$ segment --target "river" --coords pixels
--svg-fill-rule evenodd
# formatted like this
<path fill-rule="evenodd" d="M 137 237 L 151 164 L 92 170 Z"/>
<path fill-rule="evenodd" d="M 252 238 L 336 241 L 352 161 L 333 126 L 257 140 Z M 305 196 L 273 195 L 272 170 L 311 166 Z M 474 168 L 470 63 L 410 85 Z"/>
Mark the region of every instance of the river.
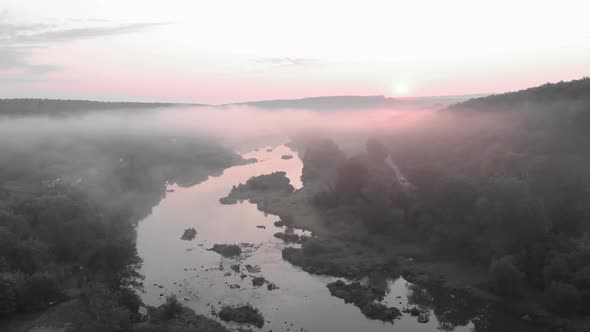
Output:
<path fill-rule="evenodd" d="M 416 317 L 407 314 L 392 323 L 366 319 L 357 307 L 331 295 L 326 284 L 337 279 L 332 277 L 312 275 L 281 259 L 281 250 L 286 246 L 282 240 L 275 238 L 273 234 L 282 230 L 272 224 L 279 218 L 257 210 L 255 205 L 245 202 L 234 205 L 221 205 L 218 199 L 227 195 L 233 186 L 244 182 L 251 177 L 278 171 L 285 171 L 295 187 L 301 188 L 302 161 L 284 145 L 273 149 L 263 148 L 243 154 L 243 158 L 257 158 L 260 162 L 226 169 L 220 177 L 211 177 L 207 180 L 190 188 L 171 186 L 166 196 L 150 215 L 139 223 L 137 230 L 137 246 L 139 254 L 144 260 L 142 271 L 146 278 L 143 299 L 148 305 L 160 305 L 168 294 L 176 294 L 179 300 L 199 313 L 215 318 L 211 309 L 218 310 L 224 305 L 251 304 L 260 310 L 267 322 L 262 329 L 250 327 L 255 331 L 436 331 L 442 328 L 448 331 L 474 331 L 474 320 L 478 318 L 465 314 L 449 323 L 449 312 L 445 308 L 433 311 L 427 324 L 418 323 Z M 399 278 L 387 281 L 388 293 L 383 303 L 402 309 L 426 291 Z M 249 243 L 239 259 L 224 258 L 214 252 L 206 250 L 217 243 Z M 263 276 L 280 288 L 270 291 L 266 286 L 254 287 L 250 276 Z M 197 231 L 196 238 L 190 242 L 179 239 L 185 229 L 193 226 Z M 241 263 L 242 273 L 249 275 L 242 279 L 240 274 L 231 270 L 230 265 Z M 247 273 L 243 267 L 247 264 L 260 267 L 260 273 Z M 445 316 L 445 322 L 438 322 L 437 313 Z M 280 157 L 285 154 L 293 155 L 293 159 L 285 160 Z M 232 329 L 240 325 L 223 323 Z"/>

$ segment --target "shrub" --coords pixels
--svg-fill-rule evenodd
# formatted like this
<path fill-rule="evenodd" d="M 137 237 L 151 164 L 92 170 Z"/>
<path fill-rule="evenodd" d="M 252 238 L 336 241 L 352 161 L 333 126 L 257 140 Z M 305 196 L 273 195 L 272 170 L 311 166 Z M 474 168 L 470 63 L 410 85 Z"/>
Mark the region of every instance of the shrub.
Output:
<path fill-rule="evenodd" d="M 196 237 L 197 233 L 197 232 L 194 227 L 193 229 L 192 227 L 186 229 L 181 237 L 181 239 L 187 241 L 191 241 Z"/>
<path fill-rule="evenodd" d="M 35 273 L 31 277 L 23 279 L 20 283 L 17 279 L 17 301 L 20 309 L 24 311 L 38 310 L 47 307 L 52 302 L 56 302 L 62 299 L 63 295 L 55 277 L 48 273 Z"/>
<path fill-rule="evenodd" d="M 173 295 L 167 296 L 166 301 L 161 307 L 161 311 L 162 317 L 164 320 L 168 320 L 173 318 L 182 312 L 183 308 L 182 306 L 174 294 Z"/>
<path fill-rule="evenodd" d="M 126 308 L 135 313 L 136 313 L 143 304 L 141 297 L 137 293 L 130 289 L 121 289 L 118 294 L 118 304 Z"/>
<path fill-rule="evenodd" d="M 233 321 L 239 323 L 247 323 L 252 324 L 260 328 L 264 325 L 264 319 L 260 312 L 249 304 L 248 305 L 235 307 L 224 306 L 219 313 L 220 318 L 225 321 Z"/>
<path fill-rule="evenodd" d="M 215 244 L 212 248 L 207 250 L 216 252 L 225 257 L 239 256 L 242 252 L 240 246 L 235 244 L 227 245 L 229 244 Z"/>

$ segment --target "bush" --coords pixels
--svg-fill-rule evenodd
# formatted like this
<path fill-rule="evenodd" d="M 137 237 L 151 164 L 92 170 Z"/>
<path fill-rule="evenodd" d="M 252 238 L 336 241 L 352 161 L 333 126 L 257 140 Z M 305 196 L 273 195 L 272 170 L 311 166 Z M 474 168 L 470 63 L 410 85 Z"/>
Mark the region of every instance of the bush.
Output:
<path fill-rule="evenodd" d="M 212 248 L 207 250 L 216 252 L 221 255 L 225 257 L 230 257 L 237 256 L 241 255 L 241 249 L 239 245 L 233 244 L 227 245 L 229 244 L 215 244 Z"/>
<path fill-rule="evenodd" d="M 570 284 L 556 282 L 546 289 L 545 294 L 545 299 L 547 303 L 547 307 L 554 313 L 566 316 L 575 314 L 579 312 L 582 304 L 582 298 L 580 293 L 576 287 Z"/>
<path fill-rule="evenodd" d="M 239 323 L 247 323 L 252 324 L 260 328 L 264 325 L 264 319 L 260 312 L 249 304 L 248 305 L 235 307 L 224 306 L 219 313 L 220 318 L 225 321 L 233 321 Z"/>
<path fill-rule="evenodd" d="M 59 301 L 63 299 L 63 295 L 55 277 L 48 273 L 34 273 L 31 277 L 25 278 L 17 278 L 17 299 L 19 310 L 26 311 L 38 310 L 47 307 L 50 303 Z"/>
<path fill-rule="evenodd" d="M 519 295 L 522 291 L 524 278 L 524 274 L 515 266 L 513 256 L 505 256 L 500 259 L 493 261 L 490 268 L 490 288 L 496 293 L 503 296 L 514 296 Z"/>
<path fill-rule="evenodd" d="M 130 289 L 121 289 L 118 294 L 118 304 L 130 310 L 131 312 L 136 313 L 143 304 L 141 297 L 137 293 Z"/>
<path fill-rule="evenodd" d="M 161 314 L 163 319 L 165 320 L 169 320 L 173 318 L 182 312 L 183 308 L 182 306 L 174 294 L 173 295 L 167 296 L 166 301 L 165 303 L 161 305 Z"/>
<path fill-rule="evenodd" d="M 197 232 L 194 227 L 193 229 L 192 227 L 186 229 L 181 237 L 181 239 L 187 241 L 191 241 L 196 237 L 197 233 Z"/>
<path fill-rule="evenodd" d="M 320 242 L 319 240 L 315 239 L 311 239 L 303 244 L 302 249 L 303 255 L 308 256 L 313 256 L 317 255 L 322 254 L 328 251 L 325 245 Z"/>

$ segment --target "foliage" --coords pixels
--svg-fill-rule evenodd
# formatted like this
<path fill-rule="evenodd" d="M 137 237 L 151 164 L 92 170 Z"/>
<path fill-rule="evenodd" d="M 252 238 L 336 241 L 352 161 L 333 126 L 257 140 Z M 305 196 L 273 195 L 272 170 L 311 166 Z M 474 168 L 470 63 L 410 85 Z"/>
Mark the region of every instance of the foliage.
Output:
<path fill-rule="evenodd" d="M 578 313 L 581 308 L 582 300 L 580 293 L 576 287 L 570 284 L 556 282 L 547 287 L 545 294 L 548 308 L 554 312 L 563 315 L 570 315 Z"/>
<path fill-rule="evenodd" d="M 251 324 L 261 329 L 264 324 L 264 319 L 259 310 L 255 308 L 249 304 L 241 306 L 234 307 L 225 306 L 220 310 L 219 315 L 220 318 L 225 321 L 233 321 L 239 323 L 247 323 Z"/>
<path fill-rule="evenodd" d="M 399 130 L 378 139 L 370 138 L 364 152 L 329 167 L 334 175 L 334 185 L 316 193 L 312 200 L 325 213 L 327 220 L 343 220 L 347 222 L 327 224 L 341 235 L 360 231 L 348 222 L 359 218 L 367 231 L 401 241 L 421 242 L 428 246 L 432 254 L 442 259 L 454 259 L 489 268 L 489 286 L 493 291 L 514 301 L 533 292 L 544 292 L 557 303 L 568 303 L 552 310 L 559 314 L 579 313 L 575 303 L 590 299 L 590 242 L 587 235 L 590 231 L 590 151 L 586 148 L 590 142 L 590 110 L 589 77 L 580 80 L 551 84 L 512 93 L 474 99 L 438 112 L 431 121 L 419 124 L 421 130 Z M 303 252 L 290 250 L 283 253 L 291 262 L 310 262 L 304 251 L 313 249 L 316 243 L 312 240 L 303 246 Z M 404 185 L 390 179 L 400 176 L 384 162 L 389 157 L 404 174 Z M 304 161 L 304 167 L 316 165 L 324 158 L 311 154 Z"/>
<path fill-rule="evenodd" d="M 490 288 L 498 294 L 505 296 L 517 296 L 522 292 L 524 279 L 524 275 L 515 265 L 514 258 L 511 256 L 506 256 L 494 261 L 493 261 L 490 267 Z"/>
<path fill-rule="evenodd" d="M 240 246 L 235 244 L 215 244 L 212 248 L 208 250 L 216 252 L 221 255 L 225 257 L 230 257 L 237 256 L 241 255 L 242 251 Z"/>
<path fill-rule="evenodd" d="M 26 311 L 35 310 L 47 307 L 51 304 L 61 300 L 63 296 L 61 288 L 56 279 L 56 277 L 46 272 L 42 273 L 36 273 L 30 276 L 24 278 L 24 282 L 20 285 L 18 285 L 17 296 L 17 302 L 21 311 Z"/>
<path fill-rule="evenodd" d="M 366 184 L 368 180 L 368 172 L 367 167 L 361 160 L 355 159 L 350 159 L 339 169 L 334 188 L 337 194 L 340 202 L 348 203 L 358 198 L 362 189 Z"/>
<path fill-rule="evenodd" d="M 160 309 L 162 319 L 167 320 L 174 318 L 174 317 L 182 312 L 182 306 L 175 295 L 173 294 L 171 295 L 166 297 L 166 299 L 165 303 L 160 306 L 159 311 Z"/>
<path fill-rule="evenodd" d="M 191 241 L 195 238 L 197 233 L 196 229 L 191 227 L 186 229 L 181 237 L 181 239 L 187 241 Z"/>

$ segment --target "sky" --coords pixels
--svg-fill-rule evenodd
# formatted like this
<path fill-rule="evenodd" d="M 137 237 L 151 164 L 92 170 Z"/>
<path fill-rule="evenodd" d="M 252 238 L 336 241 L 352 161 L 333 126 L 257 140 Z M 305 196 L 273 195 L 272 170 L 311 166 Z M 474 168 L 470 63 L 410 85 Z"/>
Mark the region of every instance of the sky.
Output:
<path fill-rule="evenodd" d="M 415 1 L 247 0 L 176 0 L 158 1 L 136 0 L 0 0 L 0 98 L 45 98 L 203 103 L 214 104 L 244 101 L 342 95 L 383 95 L 391 97 L 457 95 L 507 92 L 541 84 L 590 76 L 590 25 L 587 20 L 590 4 L 585 1 L 502 0 L 490 1 Z"/>

